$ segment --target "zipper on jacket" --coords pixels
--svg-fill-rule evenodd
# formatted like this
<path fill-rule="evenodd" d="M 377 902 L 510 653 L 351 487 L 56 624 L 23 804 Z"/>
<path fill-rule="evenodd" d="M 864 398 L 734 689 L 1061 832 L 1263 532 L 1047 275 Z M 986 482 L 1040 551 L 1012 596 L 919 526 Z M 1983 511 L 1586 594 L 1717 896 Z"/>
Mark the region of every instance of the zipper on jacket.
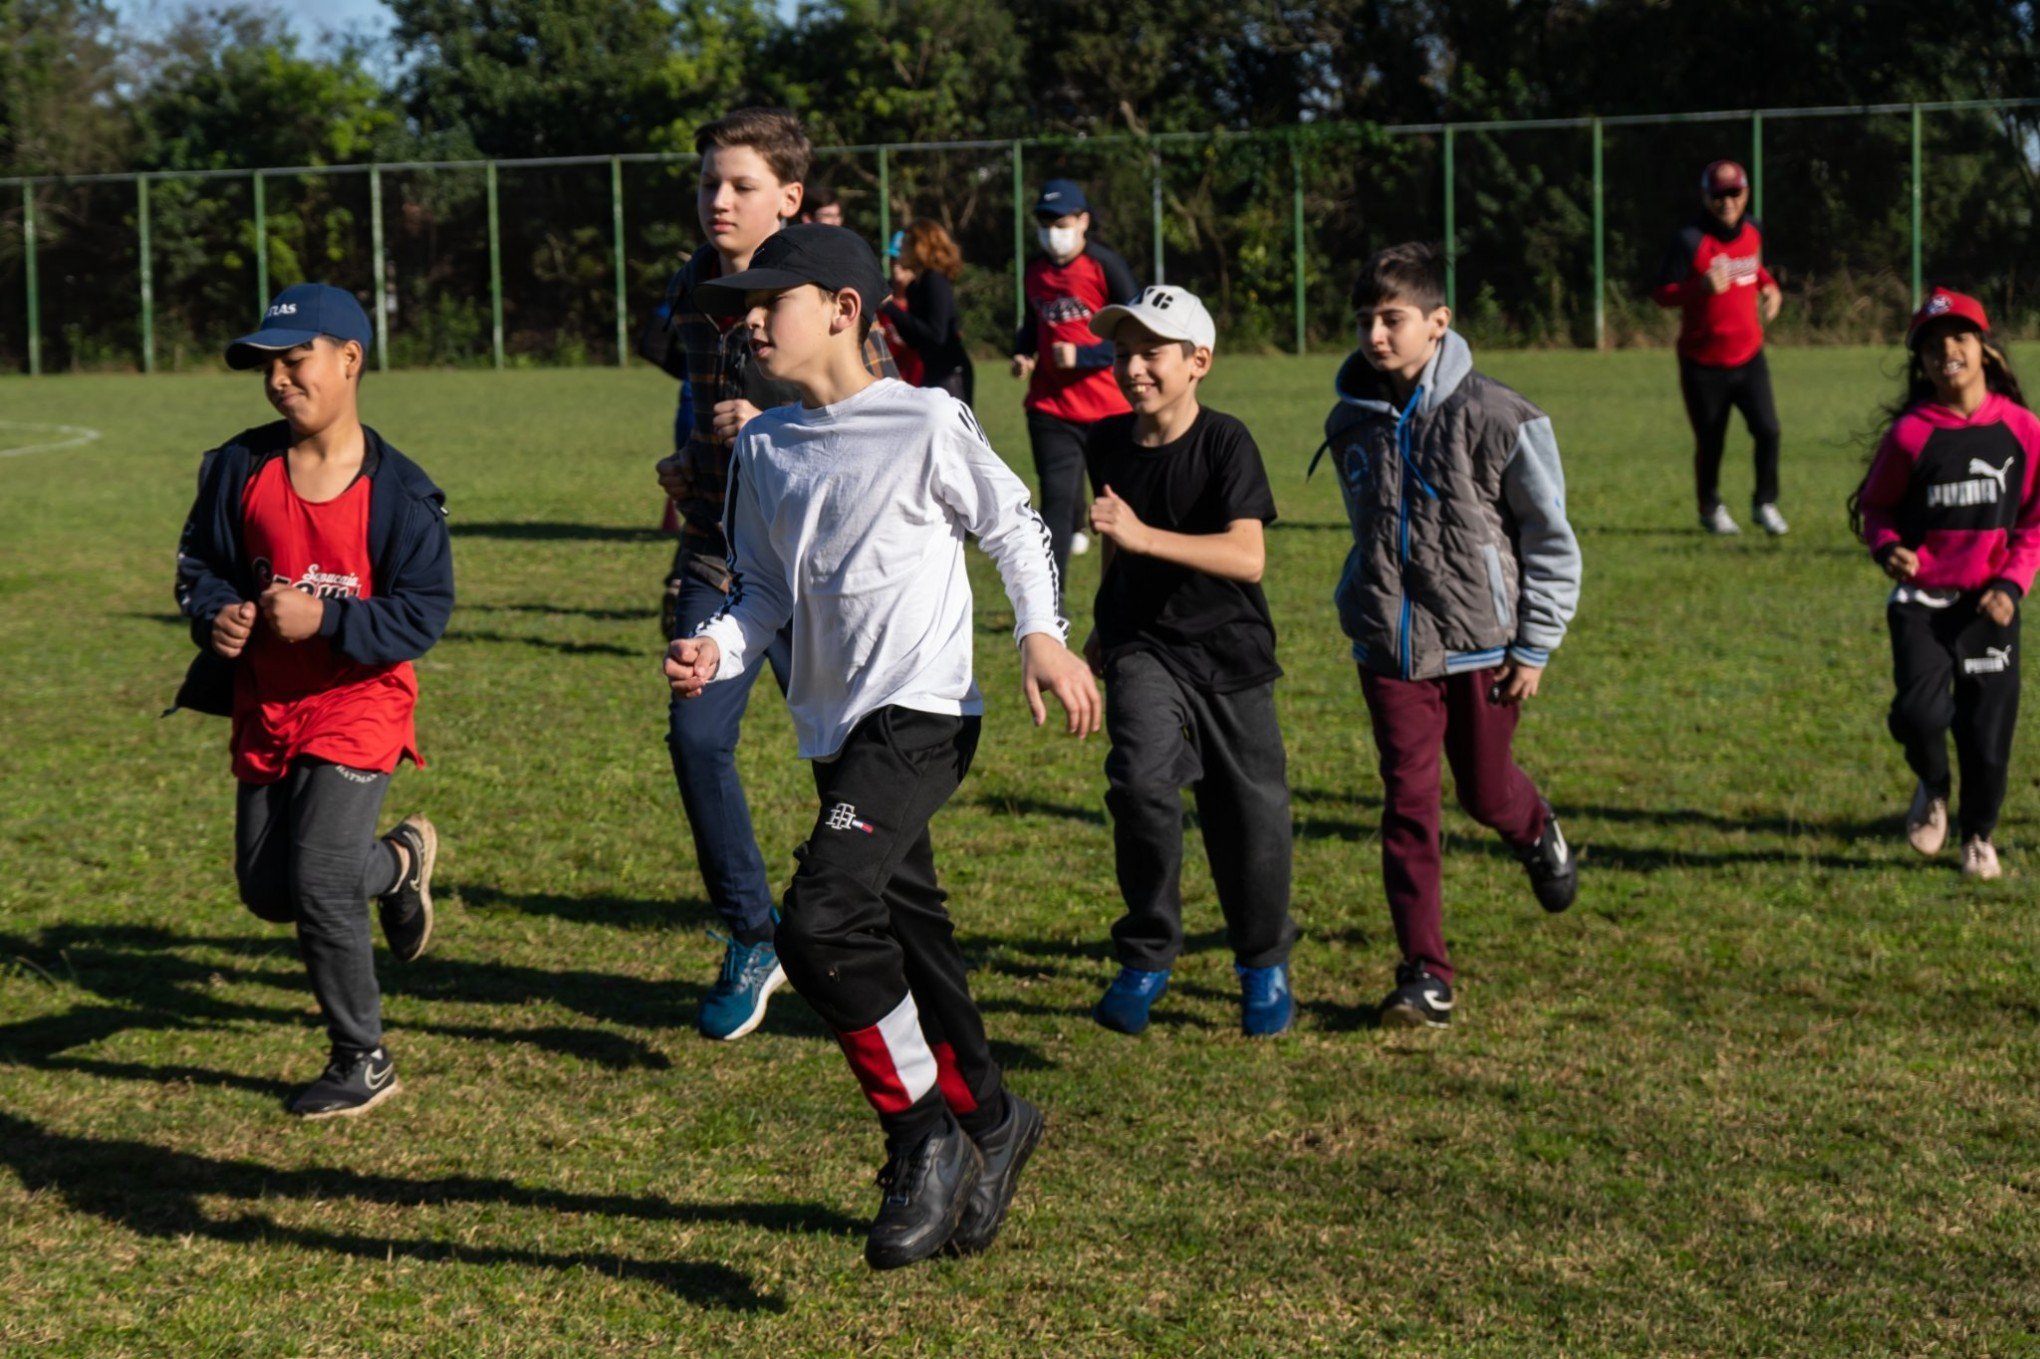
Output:
<path fill-rule="evenodd" d="M 1400 622 L 1398 643 L 1401 677 L 1406 682 L 1412 678 L 1412 652 L 1410 637 L 1413 609 L 1407 585 L 1407 571 L 1410 558 L 1409 514 L 1408 501 L 1409 482 L 1412 478 L 1429 498 L 1436 500 L 1439 494 L 1414 466 L 1409 425 L 1425 390 L 1419 385 L 1413 391 L 1398 419 L 1395 429 L 1396 444 L 1403 471 L 1398 501 L 1401 570 L 1398 577 L 1401 588 Z"/>

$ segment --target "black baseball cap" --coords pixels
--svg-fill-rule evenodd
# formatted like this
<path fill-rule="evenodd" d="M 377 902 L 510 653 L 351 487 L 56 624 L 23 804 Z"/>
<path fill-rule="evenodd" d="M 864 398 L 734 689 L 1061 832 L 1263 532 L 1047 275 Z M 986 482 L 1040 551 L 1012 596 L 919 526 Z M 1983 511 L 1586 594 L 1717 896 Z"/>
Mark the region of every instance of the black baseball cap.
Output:
<path fill-rule="evenodd" d="M 859 295 L 864 317 L 875 317 L 877 304 L 889 294 L 872 247 L 860 236 L 847 228 L 822 224 L 796 224 L 784 227 L 757 246 L 748 268 L 731 275 L 698 283 L 692 293 L 702 309 L 712 315 L 737 315 L 745 311 L 745 294 L 756 291 L 779 291 L 812 283 L 832 292 L 853 291 Z"/>
<path fill-rule="evenodd" d="M 324 335 L 337 340 L 359 342 L 366 352 L 374 334 L 365 310 L 351 293 L 325 283 L 300 283 L 279 292 L 265 312 L 258 330 L 230 342 L 224 354 L 229 368 L 243 370 L 261 366 L 274 353 L 295 348 Z"/>

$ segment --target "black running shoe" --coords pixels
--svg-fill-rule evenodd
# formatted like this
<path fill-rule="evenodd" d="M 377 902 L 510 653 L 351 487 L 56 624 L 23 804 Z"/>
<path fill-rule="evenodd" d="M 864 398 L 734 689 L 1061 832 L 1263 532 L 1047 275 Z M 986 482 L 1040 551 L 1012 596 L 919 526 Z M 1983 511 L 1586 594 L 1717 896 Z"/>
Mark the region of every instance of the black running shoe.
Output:
<path fill-rule="evenodd" d="M 1021 1171 L 1045 1130 L 1045 1115 L 1036 1107 L 1008 1091 L 1006 1117 L 975 1141 L 984 1161 L 984 1172 L 946 1249 L 954 1255 L 978 1254 L 990 1246 L 1003 1224 Z"/>
<path fill-rule="evenodd" d="M 975 1143 L 946 1111 L 943 1124 L 908 1148 L 894 1151 L 876 1178 L 886 1193 L 867 1237 L 865 1259 L 873 1269 L 895 1269 L 937 1255 L 954 1235 L 984 1172 L 983 1159 Z"/>
<path fill-rule="evenodd" d="M 370 1051 L 335 1048 L 322 1076 L 294 1096 L 288 1107 L 290 1113 L 305 1119 L 351 1117 L 366 1112 L 401 1089 L 393 1063 L 385 1048 L 380 1046 Z"/>
<path fill-rule="evenodd" d="M 379 919 L 391 952 L 399 961 L 410 962 L 424 954 L 432 933 L 434 920 L 430 883 L 436 859 L 437 833 L 431 822 L 422 815 L 409 816 L 383 839 L 402 846 L 409 858 L 405 874 L 391 891 L 379 898 Z"/>
<path fill-rule="evenodd" d="M 1380 1023 L 1388 1027 L 1421 1027 L 1444 1028 L 1450 1025 L 1454 1003 L 1450 983 L 1430 973 L 1421 962 L 1404 962 L 1397 967 L 1396 987 L 1381 1003 Z"/>
<path fill-rule="evenodd" d="M 1545 829 L 1534 846 L 1513 847 L 1514 854 L 1527 869 L 1536 898 L 1548 913 L 1561 913 L 1574 904 L 1578 889 L 1578 863 L 1560 828 L 1557 818 L 1547 802 L 1545 806 L 1547 817 Z"/>

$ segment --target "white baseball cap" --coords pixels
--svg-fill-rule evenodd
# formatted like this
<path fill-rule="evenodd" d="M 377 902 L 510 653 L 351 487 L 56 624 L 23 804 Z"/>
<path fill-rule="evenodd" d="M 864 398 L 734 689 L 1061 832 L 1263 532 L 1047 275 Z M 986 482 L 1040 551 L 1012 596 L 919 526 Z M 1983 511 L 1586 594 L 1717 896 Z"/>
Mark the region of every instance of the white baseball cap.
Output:
<path fill-rule="evenodd" d="M 1182 288 L 1154 284 L 1144 289 L 1132 303 L 1108 306 L 1092 316 L 1090 326 L 1094 333 L 1105 339 L 1111 339 L 1121 320 L 1129 318 L 1160 338 L 1187 342 L 1197 347 L 1215 350 L 1216 338 L 1215 324 L 1203 303 L 1193 294 Z"/>

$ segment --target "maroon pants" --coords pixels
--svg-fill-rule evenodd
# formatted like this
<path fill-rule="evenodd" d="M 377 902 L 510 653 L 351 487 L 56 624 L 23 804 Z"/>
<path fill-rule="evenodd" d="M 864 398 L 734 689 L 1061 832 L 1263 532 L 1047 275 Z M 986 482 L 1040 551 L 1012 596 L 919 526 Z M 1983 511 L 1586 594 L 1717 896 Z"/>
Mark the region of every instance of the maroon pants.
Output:
<path fill-rule="evenodd" d="M 1514 762 L 1510 745 L 1521 707 L 1492 704 L 1486 698 L 1500 671 L 1489 669 L 1426 680 L 1404 681 L 1361 669 L 1360 676 L 1377 746 L 1384 791 L 1382 846 L 1384 885 L 1403 960 L 1423 963 L 1433 974 L 1449 981 L 1454 975 L 1442 932 L 1440 816 L 1442 797 L 1440 749 L 1450 761 L 1460 806 L 1515 847 L 1533 845 L 1543 833 L 1547 813 L 1536 787 Z"/>

